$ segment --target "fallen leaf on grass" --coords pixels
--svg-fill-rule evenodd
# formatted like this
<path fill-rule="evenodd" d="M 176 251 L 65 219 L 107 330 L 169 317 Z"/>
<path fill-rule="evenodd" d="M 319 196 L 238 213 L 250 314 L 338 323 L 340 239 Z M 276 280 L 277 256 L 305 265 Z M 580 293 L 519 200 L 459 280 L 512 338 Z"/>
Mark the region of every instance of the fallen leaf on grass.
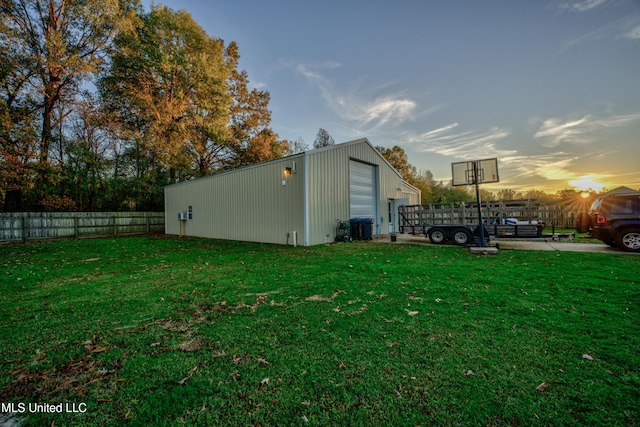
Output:
<path fill-rule="evenodd" d="M 418 312 L 420 311 L 414 311 L 406 310 L 408 315 L 410 316 L 414 316 L 420 313 Z"/>
<path fill-rule="evenodd" d="M 310 401 L 305 401 L 301 402 L 301 404 L 307 406 L 308 408 L 311 404 L 311 402 Z"/>
<path fill-rule="evenodd" d="M 188 376 L 182 379 L 183 380 L 178 381 L 178 384 L 182 385 L 186 384 L 186 382 L 191 378 Z"/>
<path fill-rule="evenodd" d="M 307 301 L 320 301 L 329 302 L 332 300 L 329 298 L 323 297 L 319 295 L 315 295 L 308 297 L 304 300 Z"/>
<path fill-rule="evenodd" d="M 260 381 L 260 385 L 263 386 L 268 385 L 270 380 L 269 378 L 264 378 Z"/>
<path fill-rule="evenodd" d="M 340 369 L 346 369 L 346 366 L 344 362 L 341 362 L 339 366 Z"/>
<path fill-rule="evenodd" d="M 150 347 L 155 347 L 160 345 L 162 343 L 158 342 L 156 342 L 151 344 L 150 343 Z"/>
<path fill-rule="evenodd" d="M 471 376 L 475 375 L 473 371 L 472 370 L 468 370 L 464 375 L 465 376 Z"/>
<path fill-rule="evenodd" d="M 205 343 L 202 340 L 195 338 L 188 341 L 180 343 L 178 347 L 180 351 L 185 352 L 195 352 L 200 350 L 205 347 Z"/>
<path fill-rule="evenodd" d="M 583 354 L 582 357 L 583 359 L 590 360 L 594 360 L 594 358 L 588 354 Z"/>
<path fill-rule="evenodd" d="M 545 382 L 542 382 L 536 389 L 537 392 L 543 393 L 548 386 L 549 384 Z"/>

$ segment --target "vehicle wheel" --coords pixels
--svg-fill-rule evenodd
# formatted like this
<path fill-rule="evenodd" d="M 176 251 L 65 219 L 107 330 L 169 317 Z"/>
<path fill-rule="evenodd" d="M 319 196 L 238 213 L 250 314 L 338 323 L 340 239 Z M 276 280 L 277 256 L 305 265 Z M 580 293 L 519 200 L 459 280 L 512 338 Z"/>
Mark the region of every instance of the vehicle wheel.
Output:
<path fill-rule="evenodd" d="M 446 231 L 440 228 L 433 228 L 429 230 L 428 235 L 430 242 L 434 244 L 442 244 L 446 239 Z"/>
<path fill-rule="evenodd" d="M 618 247 L 626 251 L 633 252 L 640 252 L 640 229 L 626 229 L 617 233 L 616 238 L 616 243 Z"/>
<path fill-rule="evenodd" d="M 579 233 L 584 233 L 588 232 L 589 228 L 589 217 L 587 212 L 586 211 L 582 211 L 577 214 L 576 231 Z"/>
<path fill-rule="evenodd" d="M 469 243 L 471 239 L 472 238 L 471 233 L 469 230 L 460 228 L 453 231 L 453 238 L 454 242 L 458 245 L 463 246 Z"/>

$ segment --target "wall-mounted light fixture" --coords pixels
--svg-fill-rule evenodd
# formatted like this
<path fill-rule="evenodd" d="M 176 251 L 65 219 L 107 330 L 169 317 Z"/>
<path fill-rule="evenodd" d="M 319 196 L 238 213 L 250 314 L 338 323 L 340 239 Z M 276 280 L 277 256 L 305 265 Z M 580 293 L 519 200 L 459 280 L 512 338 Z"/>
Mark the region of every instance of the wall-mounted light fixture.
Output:
<path fill-rule="evenodd" d="M 289 176 L 290 175 L 292 174 L 292 168 L 290 167 L 286 167 L 285 170 L 285 175 Z"/>

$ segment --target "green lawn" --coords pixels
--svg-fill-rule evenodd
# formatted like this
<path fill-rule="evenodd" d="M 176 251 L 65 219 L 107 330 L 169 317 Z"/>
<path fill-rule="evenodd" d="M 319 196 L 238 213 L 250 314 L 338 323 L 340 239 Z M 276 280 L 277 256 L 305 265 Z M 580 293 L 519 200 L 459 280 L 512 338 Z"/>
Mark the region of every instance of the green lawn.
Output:
<path fill-rule="evenodd" d="M 559 252 L 500 251 L 496 256 L 478 257 L 459 247 L 385 244 L 369 242 L 302 248 L 195 239 L 138 237 L 38 243 L 0 246 L 2 297 L 0 307 L 0 403 L 86 404 L 86 413 L 22 413 L 26 425 L 229 425 L 489 425 L 640 425 L 640 256 Z"/>

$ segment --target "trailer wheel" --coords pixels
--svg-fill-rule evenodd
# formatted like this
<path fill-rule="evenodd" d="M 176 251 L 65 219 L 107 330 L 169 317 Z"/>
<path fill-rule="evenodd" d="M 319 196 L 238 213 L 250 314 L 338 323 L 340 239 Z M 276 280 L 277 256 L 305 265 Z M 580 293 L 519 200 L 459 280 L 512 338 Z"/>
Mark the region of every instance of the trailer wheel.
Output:
<path fill-rule="evenodd" d="M 430 242 L 434 244 L 442 244 L 447 239 L 445 230 L 441 228 L 433 228 L 429 230 L 428 235 Z"/>
<path fill-rule="evenodd" d="M 458 245 L 463 246 L 469 243 L 472 237 L 471 233 L 468 229 L 460 228 L 453 231 L 453 238 L 454 242 Z"/>

